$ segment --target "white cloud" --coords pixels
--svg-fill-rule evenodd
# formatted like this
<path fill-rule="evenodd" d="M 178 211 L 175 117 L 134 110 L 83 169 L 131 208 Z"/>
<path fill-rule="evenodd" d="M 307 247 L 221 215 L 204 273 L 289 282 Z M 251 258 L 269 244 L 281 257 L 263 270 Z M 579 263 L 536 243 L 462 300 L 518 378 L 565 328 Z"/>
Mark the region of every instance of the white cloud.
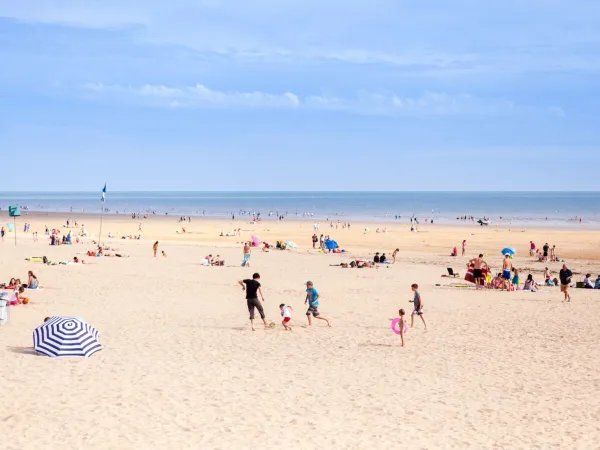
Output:
<path fill-rule="evenodd" d="M 600 70 L 600 57 L 595 49 L 600 42 L 600 9 L 591 2 L 573 6 L 560 1 L 534 0 L 504 3 L 500 6 L 473 0 L 457 0 L 449 7 L 436 8 L 415 2 L 396 0 L 377 0 L 349 2 L 338 0 L 289 0 L 284 2 L 273 0 L 169 0 L 0 0 L 0 16 L 32 23 L 47 23 L 98 29 L 130 28 L 134 40 L 141 43 L 182 46 L 200 52 L 209 52 L 244 60 L 277 61 L 338 61 L 356 64 L 384 64 L 402 67 L 416 67 L 428 75 L 468 72 L 473 73 L 509 73 L 533 71 Z M 487 26 L 491 16 L 498 26 Z"/>
<path fill-rule="evenodd" d="M 409 115 L 414 116 L 442 116 L 469 115 L 480 116 L 513 115 L 523 112 L 535 112 L 561 117 L 566 114 L 559 107 L 537 108 L 516 105 L 504 99 L 480 98 L 465 94 L 453 94 L 433 92 L 426 92 L 418 97 L 402 97 L 392 93 L 374 93 L 362 91 L 351 97 L 341 97 L 322 95 L 311 95 L 303 97 L 290 92 L 275 94 L 258 91 L 246 92 L 230 92 L 211 89 L 201 84 L 181 87 L 171 87 L 159 85 L 144 85 L 140 87 L 116 85 L 106 85 L 99 83 L 89 83 L 81 86 L 90 100 L 114 102 L 124 102 L 129 104 L 159 107 L 208 109 L 212 108 L 231 109 L 265 109 L 326 111 L 347 113 L 360 115 L 393 116 Z"/>

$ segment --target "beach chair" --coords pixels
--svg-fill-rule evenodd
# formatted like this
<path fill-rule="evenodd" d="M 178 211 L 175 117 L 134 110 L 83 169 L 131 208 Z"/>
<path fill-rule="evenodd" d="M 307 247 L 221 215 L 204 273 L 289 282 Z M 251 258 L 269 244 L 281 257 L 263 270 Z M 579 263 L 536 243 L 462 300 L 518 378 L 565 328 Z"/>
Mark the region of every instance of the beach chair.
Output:
<path fill-rule="evenodd" d="M 451 277 L 453 277 L 456 278 L 461 276 L 459 274 L 454 272 L 452 268 L 447 268 L 448 274 Z"/>

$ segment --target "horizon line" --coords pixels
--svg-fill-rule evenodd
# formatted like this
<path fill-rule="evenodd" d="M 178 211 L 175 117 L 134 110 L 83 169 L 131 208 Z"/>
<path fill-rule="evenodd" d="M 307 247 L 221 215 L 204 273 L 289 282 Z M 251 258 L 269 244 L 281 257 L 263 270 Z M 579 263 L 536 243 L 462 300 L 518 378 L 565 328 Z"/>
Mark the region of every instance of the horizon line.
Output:
<path fill-rule="evenodd" d="M 212 193 L 600 193 L 600 190 L 520 190 L 516 189 L 504 190 L 168 190 L 116 190 L 112 191 L 107 188 L 107 194 L 112 193 Z M 98 190 L 0 190 L 0 194 L 13 194 L 17 193 L 34 194 L 43 193 L 47 194 L 52 193 L 79 193 L 84 194 L 101 192 L 102 188 Z"/>

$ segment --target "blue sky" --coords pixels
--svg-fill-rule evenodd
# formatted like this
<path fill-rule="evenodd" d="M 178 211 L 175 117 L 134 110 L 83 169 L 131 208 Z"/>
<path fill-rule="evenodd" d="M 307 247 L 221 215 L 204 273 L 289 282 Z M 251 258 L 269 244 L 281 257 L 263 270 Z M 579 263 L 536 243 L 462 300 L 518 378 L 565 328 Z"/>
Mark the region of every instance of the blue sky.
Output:
<path fill-rule="evenodd" d="M 0 190 L 94 190 L 106 181 L 113 190 L 560 190 L 596 190 L 600 157 L 600 2 L 544 0 L 489 2 L 470 0 L 387 1 L 242 0 L 0 0 L 0 150 L 6 165 L 14 154 L 19 175 L 1 178 Z"/>

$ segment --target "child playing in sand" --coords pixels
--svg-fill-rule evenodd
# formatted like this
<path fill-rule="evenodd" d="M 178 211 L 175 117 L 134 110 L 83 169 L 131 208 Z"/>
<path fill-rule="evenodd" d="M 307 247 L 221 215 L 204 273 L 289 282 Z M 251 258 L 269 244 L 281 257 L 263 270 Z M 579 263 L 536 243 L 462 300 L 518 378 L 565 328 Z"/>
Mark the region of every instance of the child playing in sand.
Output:
<path fill-rule="evenodd" d="M 400 320 L 398 324 L 400 333 L 401 341 L 401 346 L 405 348 L 405 334 L 407 330 L 407 325 L 404 319 L 405 312 L 404 309 L 400 309 L 399 312 Z"/>
<path fill-rule="evenodd" d="M 319 303 L 319 294 L 310 280 L 306 284 L 306 298 L 304 303 L 309 305 L 306 315 L 308 320 L 308 326 L 312 326 L 312 320 L 311 315 L 316 319 L 322 320 L 326 321 L 328 327 L 331 327 L 330 323 L 328 319 L 320 316 L 318 309 Z"/>
<path fill-rule="evenodd" d="M 162 256 L 165 257 L 167 257 L 167 255 L 165 251 L 163 249 L 162 254 Z"/>
<path fill-rule="evenodd" d="M 293 331 L 289 323 L 291 321 L 291 317 L 292 307 L 284 304 L 280 304 L 281 317 L 282 316 L 283 317 L 282 324 L 285 330 Z"/>
<path fill-rule="evenodd" d="M 427 326 L 424 318 L 423 311 L 423 305 L 421 297 L 418 291 L 418 284 L 412 284 L 411 289 L 414 293 L 414 297 L 412 301 L 410 301 L 414 303 L 414 310 L 411 316 L 411 328 L 415 327 L 414 326 L 414 316 L 417 315 L 421 318 L 422 321 L 425 326 L 425 330 L 427 330 Z"/>

